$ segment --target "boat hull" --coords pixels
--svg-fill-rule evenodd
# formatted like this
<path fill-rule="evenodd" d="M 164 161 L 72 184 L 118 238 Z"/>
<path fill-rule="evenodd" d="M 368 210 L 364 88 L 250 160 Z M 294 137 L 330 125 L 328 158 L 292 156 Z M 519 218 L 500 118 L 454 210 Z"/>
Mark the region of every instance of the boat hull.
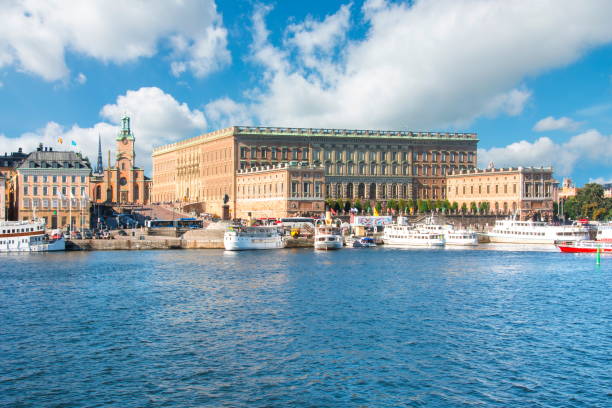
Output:
<path fill-rule="evenodd" d="M 599 250 L 603 253 L 612 253 L 612 243 L 602 243 L 590 241 L 591 242 L 573 243 L 567 243 L 557 244 L 557 246 L 561 252 L 568 253 L 595 253 Z"/>
<path fill-rule="evenodd" d="M 231 251 L 254 250 L 261 250 L 280 249 L 285 248 L 286 244 L 282 237 L 264 238 L 235 237 L 228 238 L 227 236 L 224 240 L 224 246 L 225 250 Z"/>

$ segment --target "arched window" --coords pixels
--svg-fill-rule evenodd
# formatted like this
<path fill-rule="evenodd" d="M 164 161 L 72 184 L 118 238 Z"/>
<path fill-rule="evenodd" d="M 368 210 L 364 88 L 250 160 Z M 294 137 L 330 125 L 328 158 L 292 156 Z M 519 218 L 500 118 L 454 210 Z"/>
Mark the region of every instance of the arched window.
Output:
<path fill-rule="evenodd" d="M 381 175 L 386 175 L 387 167 L 387 165 L 383 163 L 381 166 Z"/>
<path fill-rule="evenodd" d="M 336 174 L 341 175 L 342 173 L 342 164 L 340 163 L 339 162 L 336 166 Z"/>
<path fill-rule="evenodd" d="M 375 163 L 371 163 L 370 168 L 370 175 L 376 175 L 377 173 L 377 167 Z"/>
<path fill-rule="evenodd" d="M 369 187 L 369 199 L 376 199 L 376 185 L 375 183 L 371 183 Z"/>
<path fill-rule="evenodd" d="M 398 197 L 398 193 L 397 186 L 396 184 L 392 184 L 391 191 L 391 198 L 396 198 Z"/>
<path fill-rule="evenodd" d="M 360 175 L 364 175 L 365 173 L 365 165 L 364 163 L 360 163 L 358 168 L 359 174 Z"/>

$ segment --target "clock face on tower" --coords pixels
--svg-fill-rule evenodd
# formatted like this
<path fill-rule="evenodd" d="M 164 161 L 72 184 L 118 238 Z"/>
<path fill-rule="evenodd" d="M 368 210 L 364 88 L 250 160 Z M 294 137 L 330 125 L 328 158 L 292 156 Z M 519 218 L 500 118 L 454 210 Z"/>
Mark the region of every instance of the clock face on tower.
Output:
<path fill-rule="evenodd" d="M 127 138 L 123 138 L 122 142 L 125 146 L 126 144 L 127 146 L 128 142 Z"/>

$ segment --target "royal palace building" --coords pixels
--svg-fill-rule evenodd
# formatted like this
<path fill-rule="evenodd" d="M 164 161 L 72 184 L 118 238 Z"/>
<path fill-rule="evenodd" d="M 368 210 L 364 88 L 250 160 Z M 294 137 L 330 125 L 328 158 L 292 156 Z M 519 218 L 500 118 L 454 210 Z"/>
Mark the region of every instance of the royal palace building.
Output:
<path fill-rule="evenodd" d="M 228 195 L 231 214 L 237 214 L 237 176 L 240 171 L 287 163 L 309 166 L 320 166 L 324 169 L 323 198 L 361 199 L 385 202 L 390 199 L 408 198 L 443 199 L 446 194 L 446 174 L 476 168 L 477 135 L 472 133 L 442 133 L 397 131 L 256 127 L 234 126 L 155 148 L 153 152 L 153 184 L 151 200 L 157 202 L 201 203 L 204 211 L 220 214 L 224 196 Z"/>

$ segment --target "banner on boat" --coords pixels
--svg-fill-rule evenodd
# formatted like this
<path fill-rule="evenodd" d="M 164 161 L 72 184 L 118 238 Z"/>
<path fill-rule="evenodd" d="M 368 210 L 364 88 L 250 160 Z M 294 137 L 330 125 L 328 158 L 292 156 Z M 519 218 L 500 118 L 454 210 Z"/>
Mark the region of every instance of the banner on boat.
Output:
<path fill-rule="evenodd" d="M 352 223 L 354 225 L 362 225 L 367 227 L 382 226 L 394 223 L 392 222 L 392 216 L 355 216 Z"/>

